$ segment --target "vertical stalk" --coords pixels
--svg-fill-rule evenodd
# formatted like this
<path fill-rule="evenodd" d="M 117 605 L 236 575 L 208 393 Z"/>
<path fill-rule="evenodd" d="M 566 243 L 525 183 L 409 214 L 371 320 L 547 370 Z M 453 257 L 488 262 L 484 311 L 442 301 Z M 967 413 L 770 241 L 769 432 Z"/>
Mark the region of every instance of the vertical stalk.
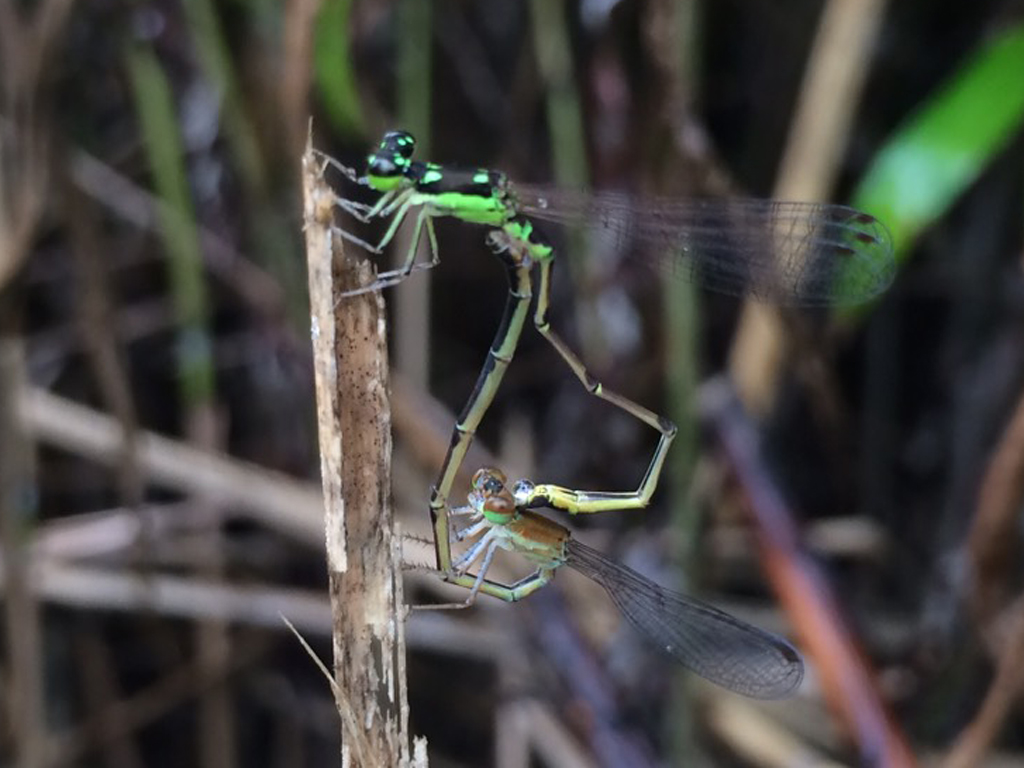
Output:
<path fill-rule="evenodd" d="M 587 160 L 582 100 L 574 78 L 571 40 L 566 19 L 566 0 L 532 0 L 530 7 L 531 33 L 539 72 L 544 86 L 547 123 L 550 136 L 554 178 L 557 184 L 572 189 L 582 189 L 589 185 L 590 177 Z M 576 290 L 576 321 L 582 356 L 593 370 L 606 370 L 608 363 L 606 348 L 600 337 L 601 323 L 594 304 L 590 287 L 593 261 L 588 261 L 585 250 L 590 246 L 579 231 L 566 232 L 568 238 L 566 259 Z"/>
<path fill-rule="evenodd" d="M 303 160 L 304 209 L 322 480 L 325 498 L 326 551 L 333 625 L 335 696 L 343 726 L 342 764 L 348 766 L 401 766 L 410 764 L 405 670 L 404 607 L 399 556 L 390 501 L 390 468 L 391 442 L 385 307 L 379 291 L 341 299 L 341 292 L 374 280 L 371 262 L 345 251 L 341 238 L 332 237 L 333 195 L 323 179 L 322 166 L 308 144 Z"/>
<path fill-rule="evenodd" d="M 28 544 L 36 513 L 33 451 L 19 418 L 17 402 L 26 384 L 22 343 L 16 336 L 0 328 L 0 443 L 3 447 L 0 453 L 0 548 L 4 593 L 4 658 L 6 683 L 4 692 L 14 764 L 28 768 L 40 768 L 46 764 L 47 737 L 44 704 L 43 645 L 38 601 L 33 593 Z"/>
<path fill-rule="evenodd" d="M 662 486 L 671 489 L 673 509 L 671 521 L 673 552 L 688 583 L 692 575 L 700 532 L 700 511 L 688 492 L 699 453 L 699 427 L 693 406 L 699 381 L 700 291 L 689 281 L 667 279 L 662 284 L 663 317 L 665 342 L 665 413 L 678 427 L 677 437 L 666 463 Z M 665 93 L 667 128 L 673 134 L 678 134 L 683 117 L 697 100 L 700 60 L 698 46 L 701 39 L 701 17 L 699 0 L 676 2 L 657 0 L 649 5 L 646 36 L 651 57 L 657 64 Z M 708 760 L 698 740 L 691 677 L 676 671 L 673 676 L 672 695 L 667 742 L 675 760 L 699 765 Z M 683 165 L 677 155 L 660 159 L 661 165 L 679 171 Z M 678 172 L 685 184 L 688 175 Z"/>
<path fill-rule="evenodd" d="M 215 381 L 211 342 L 207 325 L 209 310 L 195 210 L 189 188 L 184 160 L 185 154 L 170 84 L 151 48 L 140 45 L 128 51 L 127 64 L 135 99 L 135 107 L 152 174 L 154 188 L 163 203 L 159 210 L 162 240 L 167 253 L 168 274 L 178 333 L 178 372 L 180 405 L 186 413 L 213 400 Z"/>
<path fill-rule="evenodd" d="M 417 0 L 403 0 L 397 5 L 398 19 L 397 105 L 398 125 L 417 136 L 417 150 L 420 157 L 432 157 L 430 124 L 431 106 L 433 18 L 434 3 Z M 395 291 L 394 318 L 396 330 L 395 356 L 397 369 L 415 386 L 426 391 L 428 387 L 430 352 L 431 276 L 429 272 L 404 283 Z M 403 258 L 411 244 L 411 221 L 407 219 L 392 251 Z M 422 238 L 415 246 L 420 249 L 419 259 L 423 257 L 427 239 Z"/>
<path fill-rule="evenodd" d="M 218 441 L 213 345 L 209 326 L 210 310 L 196 214 L 188 182 L 184 146 L 171 85 L 152 48 L 141 44 L 128 50 L 127 63 L 138 117 L 155 188 L 164 205 L 160 207 L 161 233 L 167 252 L 167 266 L 177 329 L 177 369 L 180 405 L 189 442 L 213 451 Z M 202 675 L 215 682 L 200 699 L 198 764 L 210 768 L 231 768 L 238 763 L 233 705 L 224 675 L 232 655 L 231 638 L 225 621 L 211 617 L 196 626 L 197 655 Z M 191 502 L 206 516 L 209 529 L 201 572 L 206 579 L 221 579 L 223 574 L 223 547 L 219 510 L 214 500 L 198 495 Z"/>
<path fill-rule="evenodd" d="M 773 194 L 780 200 L 816 200 L 826 198 L 836 178 L 871 59 L 870 53 L 884 12 L 885 0 L 830 0 L 824 8 L 805 72 L 805 76 Z M 767 414 L 774 403 L 780 370 L 788 355 L 785 330 L 779 315 L 775 310 L 748 301 L 743 310 L 730 357 L 730 371 L 745 404 L 757 415 Z"/>
<path fill-rule="evenodd" d="M 289 315 L 298 328 L 305 323 L 306 309 L 301 265 L 293 256 L 295 245 L 291 221 L 272 194 L 271 177 L 260 143 L 258 128 L 260 124 L 259 103 L 247 103 L 241 77 L 236 68 L 227 34 L 220 20 L 213 0 L 187 0 L 182 5 L 203 74 L 219 101 L 222 134 L 230 153 L 244 199 L 243 205 L 251 214 L 245 218 L 247 226 L 247 247 L 283 286 Z"/>

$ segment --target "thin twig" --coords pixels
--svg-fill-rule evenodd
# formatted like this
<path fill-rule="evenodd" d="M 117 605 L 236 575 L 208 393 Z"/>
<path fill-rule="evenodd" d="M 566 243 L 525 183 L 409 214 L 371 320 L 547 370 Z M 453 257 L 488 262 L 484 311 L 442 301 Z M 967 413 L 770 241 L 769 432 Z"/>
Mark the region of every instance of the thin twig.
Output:
<path fill-rule="evenodd" d="M 1014 701 L 1019 698 L 1024 681 L 1024 598 L 1019 597 L 1004 610 L 1007 588 L 1007 575 L 1012 572 L 1019 548 L 1019 538 L 1016 532 L 1020 502 L 1024 492 L 1024 397 L 1019 402 L 989 462 L 983 477 L 966 547 L 973 574 L 970 607 L 976 621 L 986 636 L 997 664 L 995 676 L 975 718 L 959 736 L 945 764 L 949 768 L 979 764 L 1005 720 Z M 1009 625 L 1002 633 L 990 631 L 998 624 Z"/>
<path fill-rule="evenodd" d="M 973 570 L 973 592 L 971 606 L 979 623 L 986 623 L 1001 609 L 1005 601 L 1007 575 L 1013 570 L 1019 547 L 1018 525 L 1020 504 L 1024 494 L 1024 397 L 1022 395 L 993 453 L 981 482 L 976 508 L 967 539 L 967 554 Z"/>
<path fill-rule="evenodd" d="M 369 756 L 371 748 L 358 726 L 353 720 L 352 710 L 343 691 L 331 675 L 330 671 L 308 643 L 305 638 L 290 620 L 282 614 L 280 618 L 296 638 L 304 650 L 327 681 L 331 689 L 346 732 L 350 733 L 360 741 L 355 751 L 358 755 Z"/>
<path fill-rule="evenodd" d="M 238 506 L 265 525 L 306 543 L 320 542 L 320 536 L 316 515 L 321 507 L 318 494 L 311 485 L 265 468 L 144 431 L 140 431 L 135 437 L 138 465 L 148 481 L 164 484 L 176 489 L 218 498 L 225 506 Z M 122 460 L 125 435 L 123 426 L 109 416 L 38 388 L 26 387 L 18 401 L 19 414 L 27 432 L 39 441 L 81 454 L 102 465 L 115 466 Z"/>

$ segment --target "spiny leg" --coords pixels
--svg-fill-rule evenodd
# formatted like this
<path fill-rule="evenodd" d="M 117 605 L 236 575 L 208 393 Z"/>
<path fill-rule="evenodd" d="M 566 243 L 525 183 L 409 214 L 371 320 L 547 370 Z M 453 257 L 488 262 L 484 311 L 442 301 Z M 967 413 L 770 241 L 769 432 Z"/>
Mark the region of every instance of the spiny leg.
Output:
<path fill-rule="evenodd" d="M 347 200 L 335 194 L 333 200 L 336 205 L 362 223 L 369 223 L 374 217 L 372 213 L 373 209 L 362 204 Z M 331 229 L 345 240 L 371 253 L 379 253 L 379 247 L 374 245 L 352 233 L 340 226 L 334 225 Z M 384 194 L 388 197 L 395 196 L 394 192 Z"/>
<path fill-rule="evenodd" d="M 414 271 L 429 269 L 439 264 L 439 255 L 432 221 L 433 215 L 424 205 L 417 216 L 416 223 L 405 260 L 401 267 L 379 274 L 373 285 L 374 290 L 397 284 L 406 278 Z M 416 257 L 424 226 L 427 230 L 431 256 L 430 262 L 416 264 Z"/>
<path fill-rule="evenodd" d="M 368 223 L 374 219 L 388 217 L 407 200 L 416 194 L 415 188 L 411 186 L 400 186 L 381 194 L 372 206 L 367 204 L 351 201 L 339 195 L 333 195 L 335 204 L 350 214 L 362 223 Z M 368 186 L 366 179 L 361 179 L 355 170 L 344 165 L 334 158 L 318 150 L 313 151 L 322 158 L 322 170 L 332 166 L 353 183 L 364 187 Z M 374 250 L 373 246 L 367 246 L 367 250 Z M 378 245 L 377 252 L 382 247 Z"/>
<path fill-rule="evenodd" d="M 486 572 L 481 566 L 481 572 L 476 575 L 449 575 L 444 579 L 448 582 L 471 590 L 471 599 L 477 593 L 489 595 L 508 602 L 515 602 L 525 598 L 550 582 L 553 575 L 553 569 L 539 569 L 530 575 L 512 585 L 508 585 L 492 582 L 480 576 Z M 463 609 L 473 604 L 468 598 L 467 601 L 441 604 L 412 606 L 413 610 L 444 610 Z"/>
<path fill-rule="evenodd" d="M 677 432 L 677 427 L 673 422 L 614 392 L 608 390 L 588 372 L 582 361 L 551 328 L 547 316 L 550 300 L 552 259 L 541 261 L 537 301 L 533 322 L 538 331 L 560 355 L 588 392 L 614 405 L 657 430 L 661 436 L 641 483 L 634 492 L 579 491 L 553 485 L 540 485 L 528 487 L 516 501 L 526 507 L 547 506 L 573 513 L 593 513 L 619 509 L 635 509 L 647 506 L 658 482 L 668 450 Z"/>
<path fill-rule="evenodd" d="M 438 573 L 449 582 L 452 578 L 466 578 L 466 571 L 483 554 L 484 558 L 470 588 L 470 593 L 466 600 L 460 602 L 426 605 L 413 605 L 412 609 L 425 610 L 445 610 L 466 608 L 473 604 L 492 562 L 497 545 L 493 529 L 487 520 L 480 518 L 473 525 L 457 532 L 456 539 L 461 541 L 485 531 L 484 535 L 463 553 L 459 557 L 452 565 L 450 573 Z M 468 507 L 451 510 L 451 516 L 477 516 L 478 512 Z M 438 574 L 436 570 L 424 568 L 427 572 Z"/>
<path fill-rule="evenodd" d="M 508 270 L 509 291 L 501 323 L 473 390 L 454 428 L 450 445 L 436 481 L 432 488 L 429 507 L 434 532 L 437 569 L 443 574 L 450 574 L 452 570 L 451 543 L 447 505 L 454 483 L 479 424 L 492 402 L 517 346 L 527 316 L 532 295 L 529 266 L 524 266 L 510 254 L 502 254 Z"/>
<path fill-rule="evenodd" d="M 438 264 L 439 259 L 431 212 L 422 205 L 416 217 L 416 223 L 404 263 L 400 268 L 380 273 L 372 283 L 342 293 L 341 297 L 349 297 L 383 289 L 401 282 L 414 271 L 432 268 Z M 411 197 L 405 201 L 394 215 L 390 227 L 376 247 L 368 247 L 374 252 L 379 252 L 393 239 L 402 220 L 406 217 L 411 206 L 417 204 L 415 199 Z M 425 224 L 431 249 L 431 261 L 421 264 L 415 264 L 418 246 Z"/>
<path fill-rule="evenodd" d="M 465 602 L 469 605 L 473 604 L 478 593 L 486 581 L 485 577 L 490 568 L 498 548 L 497 542 L 491 541 L 480 565 L 472 587 L 470 589 L 470 593 Z"/>
<path fill-rule="evenodd" d="M 494 542 L 494 534 L 487 535 L 485 534 L 457 558 L 452 565 L 452 572 L 457 575 L 464 575 L 468 569 L 483 553 L 489 549 Z M 482 567 L 481 570 L 487 570 Z"/>
<path fill-rule="evenodd" d="M 349 180 L 357 184 L 365 184 L 360 179 L 357 171 L 353 168 L 346 166 L 335 158 L 316 148 L 312 149 L 313 154 L 321 158 L 322 163 L 321 170 L 321 175 L 328 166 L 333 167 Z"/>
<path fill-rule="evenodd" d="M 441 574 L 447 582 L 469 589 L 470 592 L 465 601 L 430 605 L 412 606 L 417 610 L 446 610 L 461 609 L 471 606 L 480 592 L 510 602 L 514 602 L 523 599 L 548 583 L 553 575 L 553 569 L 540 568 L 532 574 L 511 585 L 507 585 L 489 580 L 486 577 L 499 546 L 497 541 L 486 535 L 461 555 L 454 565 L 452 570 Z M 482 556 L 478 571 L 475 575 L 464 572 Z"/>
<path fill-rule="evenodd" d="M 467 528 L 456 531 L 455 536 L 455 540 L 461 542 L 470 539 L 486 530 L 491 524 L 486 519 L 479 519 Z M 461 568 L 460 563 L 464 555 L 463 554 L 453 565 L 453 569 L 458 570 Z"/>
<path fill-rule="evenodd" d="M 376 246 L 370 249 L 375 253 L 381 253 L 386 246 L 395 236 L 399 227 L 413 205 L 417 204 L 415 190 L 409 189 L 398 195 L 392 203 L 376 214 L 371 209 L 371 215 L 378 215 L 382 217 L 392 216 L 387 230 Z M 424 215 L 421 208 L 420 216 Z"/>
<path fill-rule="evenodd" d="M 353 201 L 333 193 L 334 203 L 362 223 L 367 223 L 376 218 L 389 215 L 392 210 L 399 205 L 401 200 L 415 193 L 414 189 L 401 186 L 381 194 L 373 205 Z M 364 187 L 368 186 L 367 179 L 359 177 L 358 172 L 354 169 L 344 165 L 331 156 L 319 150 L 313 149 L 314 154 L 321 158 L 321 177 L 327 167 L 333 167 L 352 183 Z M 361 242 L 369 251 L 374 248 L 354 236 L 350 236 L 354 242 Z M 349 233 L 342 232 L 346 237 Z"/>
<path fill-rule="evenodd" d="M 343 238 L 374 254 L 379 254 L 395 235 L 402 221 L 408 213 L 410 207 L 421 204 L 417 199 L 417 190 L 413 187 L 402 187 L 383 193 L 372 206 L 348 200 L 340 195 L 333 194 L 333 203 L 361 223 L 367 224 L 377 219 L 391 219 L 387 230 L 378 243 L 374 245 L 339 226 L 333 227 Z"/>
<path fill-rule="evenodd" d="M 396 209 L 400 210 L 400 215 L 396 214 L 394 218 L 399 221 L 403 218 L 409 207 L 409 201 L 415 194 L 415 189 L 407 188 L 385 192 L 372 206 L 348 200 L 337 194 L 332 195 L 334 204 L 363 224 L 367 224 L 375 219 L 389 216 Z M 387 234 L 378 244 L 374 245 L 340 226 L 335 226 L 331 228 L 344 239 L 371 253 L 379 254 L 390 238 Z M 397 227 L 393 219 L 388 231 Z"/>
<path fill-rule="evenodd" d="M 515 602 L 525 598 L 550 582 L 554 573 L 553 569 L 540 568 L 532 574 L 511 585 L 506 585 L 483 579 L 478 589 L 480 593 L 499 598 L 507 602 Z M 472 589 L 476 579 L 472 576 L 454 576 L 447 581 L 458 585 Z"/>

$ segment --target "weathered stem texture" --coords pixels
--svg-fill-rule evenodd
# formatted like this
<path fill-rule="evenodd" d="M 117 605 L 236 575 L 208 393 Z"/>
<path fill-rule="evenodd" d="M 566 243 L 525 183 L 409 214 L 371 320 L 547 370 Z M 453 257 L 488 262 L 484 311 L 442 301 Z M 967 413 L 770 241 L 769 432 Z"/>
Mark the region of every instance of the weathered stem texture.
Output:
<path fill-rule="evenodd" d="M 402 766 L 410 764 L 405 669 L 402 581 L 390 504 L 390 469 L 391 437 L 384 304 L 379 291 L 341 299 L 342 291 L 370 282 L 375 277 L 367 259 L 346 255 L 341 238 L 332 235 L 334 198 L 323 178 L 323 164 L 308 145 L 303 158 L 304 209 L 322 480 L 325 499 L 326 550 L 333 623 L 335 695 L 342 722 L 342 766 Z"/>

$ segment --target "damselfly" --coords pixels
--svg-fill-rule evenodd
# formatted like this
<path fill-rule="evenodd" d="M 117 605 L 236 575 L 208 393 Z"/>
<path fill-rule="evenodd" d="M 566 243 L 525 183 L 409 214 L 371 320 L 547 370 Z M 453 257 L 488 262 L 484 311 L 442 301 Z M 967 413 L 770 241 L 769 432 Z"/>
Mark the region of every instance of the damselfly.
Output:
<path fill-rule="evenodd" d="M 509 287 L 503 318 L 480 376 L 455 426 L 451 443 L 430 497 L 438 569 L 445 574 L 452 574 L 451 541 L 446 509 L 455 480 L 477 428 L 493 400 L 517 346 L 534 293 L 533 274 L 537 267 L 536 301 L 532 321 L 590 393 L 613 404 L 659 432 L 660 439 L 638 488 L 632 492 L 566 492 L 562 508 L 574 514 L 646 507 L 657 485 L 667 452 L 677 430 L 672 422 L 606 388 L 589 373 L 580 359 L 550 327 L 551 277 L 555 249 L 533 224 L 540 219 L 610 240 L 617 246 L 650 255 L 669 272 L 720 292 L 754 297 L 786 305 L 823 306 L 864 302 L 883 292 L 894 276 L 891 240 L 885 226 L 867 214 L 839 205 L 758 200 L 715 200 L 637 199 L 614 193 L 586 194 L 512 184 L 502 172 L 485 169 L 455 169 L 413 159 L 415 140 L 408 132 L 396 131 L 385 134 L 377 149 L 367 157 L 365 177 L 327 158 L 351 180 L 382 194 L 372 206 L 338 196 L 337 204 L 361 222 L 387 221 L 386 232 L 375 245 L 342 228 L 338 235 L 376 254 L 390 244 L 404 219 L 414 216 L 412 241 L 401 268 L 380 274 L 374 283 L 352 293 L 387 287 L 405 278 L 416 269 L 434 266 L 439 258 L 433 218 L 447 216 L 489 228 L 488 242 L 507 270 Z M 430 261 L 418 264 L 415 257 L 425 229 L 429 243 Z"/>
<path fill-rule="evenodd" d="M 803 678 L 803 664 L 800 654 L 786 641 L 686 595 L 670 591 L 574 539 L 566 528 L 527 508 L 536 501 L 535 486 L 522 480 L 510 491 L 502 471 L 485 467 L 474 474 L 468 506 L 452 510 L 451 515 L 467 517 L 467 525 L 456 533 L 457 540 L 477 539 L 453 564 L 451 580 L 470 589 L 469 604 L 479 591 L 511 602 L 522 599 L 548 583 L 560 566 L 571 567 L 601 585 L 633 627 L 656 648 L 693 672 L 732 691 L 755 698 L 773 699 L 791 695 Z M 498 549 L 519 553 L 536 566 L 536 572 L 512 585 L 503 585 L 485 578 Z M 468 574 L 468 569 L 479 561 L 476 575 Z"/>

